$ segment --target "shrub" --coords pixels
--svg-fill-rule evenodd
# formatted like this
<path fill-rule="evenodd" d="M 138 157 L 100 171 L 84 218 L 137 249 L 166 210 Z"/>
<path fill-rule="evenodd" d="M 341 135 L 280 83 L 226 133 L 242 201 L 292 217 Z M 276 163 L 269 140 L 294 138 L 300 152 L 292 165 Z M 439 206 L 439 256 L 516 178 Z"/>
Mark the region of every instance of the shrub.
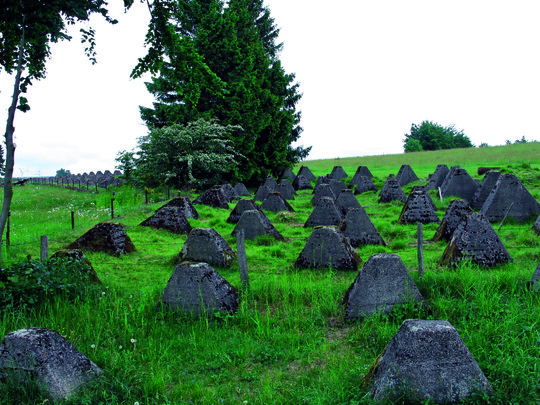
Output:
<path fill-rule="evenodd" d="M 439 124 L 428 121 L 423 121 L 420 125 L 412 124 L 410 134 L 405 134 L 404 145 L 405 152 L 418 151 L 418 143 L 423 151 L 459 148 L 466 148 L 474 146 L 466 135 L 464 135 L 463 130 L 459 131 L 452 125 L 447 127 L 443 127 Z"/>
<path fill-rule="evenodd" d="M 89 266 L 85 262 L 71 258 L 53 258 L 43 261 L 30 259 L 18 265 L 5 269 L 0 269 L 0 306 L 7 305 L 21 306 L 38 304 L 59 294 L 66 294 L 71 297 L 78 295 L 86 289 L 89 283 Z"/>

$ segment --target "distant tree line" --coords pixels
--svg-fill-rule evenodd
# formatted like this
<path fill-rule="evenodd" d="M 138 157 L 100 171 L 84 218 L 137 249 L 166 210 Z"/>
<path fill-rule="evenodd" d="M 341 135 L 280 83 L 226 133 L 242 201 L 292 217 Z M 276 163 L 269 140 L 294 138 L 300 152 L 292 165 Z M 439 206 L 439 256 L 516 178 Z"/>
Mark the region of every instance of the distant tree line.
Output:
<path fill-rule="evenodd" d="M 409 134 L 405 134 L 404 145 L 404 152 L 432 151 L 435 150 L 459 148 L 469 148 L 474 146 L 468 137 L 464 134 L 463 130 L 459 131 L 453 126 L 444 127 L 439 124 L 428 121 L 424 121 L 419 125 L 413 123 Z"/>

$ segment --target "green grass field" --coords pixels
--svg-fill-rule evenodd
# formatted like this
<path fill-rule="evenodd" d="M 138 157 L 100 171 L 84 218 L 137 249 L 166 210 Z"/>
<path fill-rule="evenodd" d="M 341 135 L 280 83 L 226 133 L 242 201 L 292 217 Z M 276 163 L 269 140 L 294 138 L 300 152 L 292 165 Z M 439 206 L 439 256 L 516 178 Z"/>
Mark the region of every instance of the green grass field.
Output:
<path fill-rule="evenodd" d="M 491 398 L 472 398 L 471 403 L 540 403 L 540 295 L 527 290 L 527 284 L 540 260 L 539 238 L 531 228 L 533 223 L 519 224 L 509 221 L 497 232 L 513 259 L 513 263 L 486 270 L 467 264 L 454 269 L 439 265 L 445 242 L 424 245 L 425 276 L 420 280 L 417 272 L 416 225 L 398 225 L 402 203 L 378 204 L 378 193 L 370 192 L 357 196 L 388 246 L 364 246 L 356 251 L 365 262 L 373 253 L 398 253 L 430 307 L 426 313 L 407 305 L 386 316 L 376 315 L 359 322 L 344 322 L 341 300 L 358 272 L 298 269 L 293 266 L 312 229 L 302 227 L 312 209 L 310 191 L 302 191 L 292 203 L 295 213 L 266 213 L 286 241 L 280 242 L 265 238 L 245 242 L 251 289 L 242 294 L 238 314 L 195 318 L 165 309 L 161 304 L 161 294 L 176 264 L 186 237 L 138 225 L 165 202 L 165 193 L 153 193 L 147 206 L 143 193 L 129 188 L 115 189 L 115 220 L 124 225 L 138 251 L 118 258 L 101 253 L 86 253 L 104 284 L 74 299 L 55 298 L 30 308 L 3 308 L 0 317 L 0 336 L 23 327 L 45 327 L 58 331 L 102 369 L 105 375 L 67 404 L 299 404 L 369 404 L 368 382 L 363 378 L 405 319 L 419 318 L 449 320 L 459 333 L 495 390 Z M 30 257 L 39 258 L 41 235 L 48 235 L 50 254 L 74 240 L 100 221 L 110 219 L 111 191 L 95 194 L 43 186 L 16 187 L 11 216 L 10 247 L 2 246 L 3 267 L 15 265 Z M 517 175 L 536 199 L 540 199 L 540 143 L 526 143 L 507 146 L 303 162 L 317 176 L 329 173 L 334 165 L 341 165 L 351 178 L 359 165 L 368 166 L 380 190 L 389 173 L 397 174 L 401 164 L 410 164 L 421 180 L 403 187 L 407 195 L 415 184 L 424 184 L 439 163 L 462 166 L 475 178 L 478 166 L 494 166 Z M 196 205 L 201 218 L 189 221 L 193 227 L 213 227 L 236 250 L 236 240 L 231 234 L 234 226 L 225 222 L 230 211 Z M 29 389 L 0 388 L 0 403 L 44 403 L 46 398 Z M 236 261 L 230 268 L 216 268 L 221 275 L 237 288 L 241 287 L 239 267 Z M 440 201 L 434 192 L 432 196 L 441 219 L 451 199 Z M 424 239 L 431 239 L 437 228 L 437 224 L 424 225 Z M 75 229 L 71 225 L 71 210 L 75 213 Z"/>

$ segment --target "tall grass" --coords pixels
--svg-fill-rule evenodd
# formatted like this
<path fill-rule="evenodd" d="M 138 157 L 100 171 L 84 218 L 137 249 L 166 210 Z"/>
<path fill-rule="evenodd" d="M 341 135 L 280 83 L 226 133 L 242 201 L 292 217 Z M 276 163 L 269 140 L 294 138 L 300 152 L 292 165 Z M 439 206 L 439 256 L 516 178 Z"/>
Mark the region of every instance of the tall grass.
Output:
<path fill-rule="evenodd" d="M 446 244 L 439 242 L 424 245 L 425 276 L 420 280 L 417 273 L 416 226 L 396 224 L 402 204 L 377 204 L 377 193 L 370 192 L 357 196 L 389 247 L 364 246 L 357 250 L 364 261 L 373 253 L 390 252 L 399 254 L 428 304 L 428 313 L 406 305 L 385 316 L 377 314 L 358 322 L 345 322 L 342 298 L 358 273 L 331 269 L 304 270 L 293 267 L 312 230 L 302 226 L 309 215 L 311 192 L 303 191 L 292 203 L 295 213 L 267 213 L 274 226 L 285 238 L 284 243 L 265 238 L 245 242 L 251 289 L 242 293 L 236 315 L 210 315 L 196 318 L 169 310 L 161 305 L 162 292 L 175 266 L 186 237 L 138 225 L 164 202 L 144 203 L 144 195 L 130 189 L 116 189 L 116 212 L 138 251 L 118 258 L 99 253 L 86 252 L 104 285 L 91 287 L 71 302 L 58 297 L 36 307 L 4 308 L 0 314 L 0 336 L 23 327 L 37 326 L 55 329 L 104 370 L 104 375 L 67 403 L 148 404 L 249 404 L 318 403 L 323 404 L 370 403 L 364 376 L 406 318 L 445 319 L 455 326 L 495 390 L 492 398 L 474 400 L 490 403 L 540 403 L 540 355 L 539 296 L 526 287 L 540 258 L 538 236 L 530 229 L 532 224 L 505 224 L 498 234 L 514 259 L 510 264 L 487 270 L 465 263 L 452 270 L 438 264 Z M 16 188 L 12 221 L 12 246 L 4 251 L 4 263 L 13 264 L 25 260 L 26 256 L 39 257 L 39 234 L 50 234 L 51 252 L 75 239 L 99 221 L 110 218 L 110 194 L 94 195 L 42 186 Z M 462 164 L 473 175 L 477 166 L 498 166 L 531 179 L 537 175 L 539 159 L 524 162 L 518 152 L 526 145 L 536 154 L 536 144 L 506 146 L 508 152 L 492 159 L 478 153 L 494 153 L 499 147 L 475 149 L 462 155 Z M 341 164 L 351 177 L 359 164 L 369 166 L 380 189 L 387 173 L 396 172 L 403 160 L 386 156 L 306 163 L 316 175 L 329 173 L 334 164 Z M 196 205 L 200 218 L 189 222 L 195 227 L 213 227 L 234 247 L 233 226 L 225 222 L 230 211 Z M 439 162 L 455 164 L 450 155 L 425 153 L 400 155 L 424 180 Z M 241 287 L 238 263 L 216 270 L 235 287 Z M 24 403 L 43 403 L 46 397 L 30 389 L 17 394 Z M 13 390 L 0 387 L 0 403 L 13 403 Z M 440 200 L 433 194 L 440 219 L 451 199 Z M 68 213 L 73 209 L 81 212 L 76 228 L 72 231 Z M 436 232 L 437 224 L 423 226 L 426 241 Z M 540 188 L 535 181 L 526 186 L 535 194 Z M 407 194 L 413 184 L 404 187 Z"/>

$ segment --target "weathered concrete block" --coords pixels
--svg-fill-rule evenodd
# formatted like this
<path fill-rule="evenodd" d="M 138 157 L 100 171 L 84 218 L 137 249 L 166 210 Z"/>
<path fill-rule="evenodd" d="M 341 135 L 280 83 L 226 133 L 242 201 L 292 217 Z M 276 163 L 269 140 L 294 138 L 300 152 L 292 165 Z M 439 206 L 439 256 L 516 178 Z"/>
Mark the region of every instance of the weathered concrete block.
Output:
<path fill-rule="evenodd" d="M 293 208 L 285 199 L 279 192 L 270 192 L 264 200 L 261 205 L 261 209 L 270 211 L 274 212 L 285 211 L 294 212 Z"/>
<path fill-rule="evenodd" d="M 458 166 L 453 166 L 441 186 L 441 193 L 443 197 L 449 197 L 451 196 L 458 197 L 470 202 L 479 186 L 478 182 L 474 181 L 465 169 Z"/>
<path fill-rule="evenodd" d="M 441 186 L 444 181 L 445 178 L 449 172 L 450 171 L 447 165 L 443 164 L 439 164 L 436 169 L 434 173 L 430 175 L 428 183 L 426 186 L 427 191 L 428 190 L 437 189 Z"/>
<path fill-rule="evenodd" d="M 337 165 L 335 166 L 334 166 L 331 172 L 328 176 L 329 178 L 337 180 L 341 180 L 347 178 L 348 176 L 347 174 L 342 167 L 342 166 Z"/>
<path fill-rule="evenodd" d="M 440 221 L 435 211 L 435 206 L 426 190 L 422 188 L 411 191 L 403 207 L 398 220 L 399 224 L 413 224 L 419 222 L 423 224 L 435 223 L 439 223 Z"/>
<path fill-rule="evenodd" d="M 443 252 L 442 259 L 442 264 L 456 264 L 460 262 L 469 260 L 474 263 L 480 266 L 489 268 L 499 264 L 504 264 L 512 260 L 507 250 L 486 217 L 480 213 L 475 213 L 465 216 L 454 232 L 450 241 Z"/>
<path fill-rule="evenodd" d="M 222 236 L 215 230 L 211 228 L 194 228 L 189 234 L 183 246 L 179 255 L 181 260 L 202 262 L 221 267 L 229 267 L 236 256 L 236 253 Z"/>
<path fill-rule="evenodd" d="M 519 222 L 523 222 L 536 217 L 540 214 L 540 205 L 530 193 L 523 185 L 517 176 L 513 174 L 502 174 L 495 185 L 481 208 L 480 212 L 484 214 L 490 222 L 501 221 L 509 210 L 508 216 Z"/>
<path fill-rule="evenodd" d="M 169 207 L 162 207 L 139 225 L 143 226 L 147 226 L 159 229 L 165 229 L 176 234 L 189 234 L 192 228 L 180 207 L 167 206 Z"/>
<path fill-rule="evenodd" d="M 437 403 L 453 403 L 460 402 L 476 393 L 492 394 L 491 385 L 456 330 L 448 321 L 406 320 L 389 343 L 375 369 L 370 394 L 377 403 L 385 400 L 394 401 L 400 398 L 405 401 L 424 403 L 427 399 Z"/>
<path fill-rule="evenodd" d="M 298 173 L 297 177 L 301 175 L 309 182 L 315 180 L 316 178 L 311 171 L 307 166 L 301 166 L 301 167 Z M 294 186 L 294 181 L 293 184 Z"/>
<path fill-rule="evenodd" d="M 22 383 L 26 382 L 31 378 L 36 378 L 38 383 L 53 401 L 61 401 L 69 398 L 75 394 L 85 385 L 102 373 L 101 369 L 80 352 L 57 332 L 43 328 L 25 328 L 6 334 L 0 346 L 0 378 L 17 378 Z"/>
<path fill-rule="evenodd" d="M 319 198 L 313 210 L 304 225 L 304 227 L 325 226 L 335 226 L 339 225 L 343 218 L 343 217 L 335 201 L 332 197 L 323 197 L 325 196 Z"/>
<path fill-rule="evenodd" d="M 72 243 L 64 247 L 66 249 L 77 249 L 108 253 L 117 256 L 130 253 L 136 250 L 133 243 L 122 226 L 118 223 L 102 222 L 95 226 Z"/>
<path fill-rule="evenodd" d="M 323 183 L 317 186 L 316 186 L 314 190 L 314 194 L 311 200 L 312 205 L 316 205 L 319 198 L 324 197 L 330 197 L 334 199 L 335 200 L 336 199 L 336 195 L 333 190 L 329 183 Z"/>
<path fill-rule="evenodd" d="M 296 191 L 309 189 L 313 189 L 313 187 L 310 183 L 310 179 L 309 181 L 306 177 L 300 174 L 299 175 L 298 174 L 293 182 L 293 186 Z M 315 177 L 312 174 L 313 178 Z"/>
<path fill-rule="evenodd" d="M 371 179 L 366 176 L 360 176 L 356 182 L 356 186 L 354 190 L 354 194 L 357 195 L 361 194 L 367 191 L 378 191 L 378 189 L 372 181 Z M 351 185 L 348 186 L 351 187 Z"/>
<path fill-rule="evenodd" d="M 194 205 L 200 204 L 209 206 L 215 208 L 229 209 L 228 203 L 232 201 L 231 200 L 222 187 L 218 185 L 212 187 L 204 192 L 197 198 L 193 202 Z"/>
<path fill-rule="evenodd" d="M 395 177 L 389 177 L 386 181 L 379 195 L 379 203 L 387 203 L 395 200 L 405 202 L 407 198 L 399 183 Z"/>
<path fill-rule="evenodd" d="M 419 305 L 424 305 L 424 299 L 399 256 L 395 254 L 374 254 L 368 259 L 347 291 L 344 298 L 345 308 L 345 319 L 360 319 L 378 313 L 386 314 L 391 312 L 395 307 L 412 301 Z"/>
<path fill-rule="evenodd" d="M 357 248 L 362 245 L 380 244 L 381 245 L 386 246 L 386 244 L 372 222 L 364 208 L 360 206 L 357 208 L 352 208 L 348 210 L 343 221 L 339 224 L 339 229 L 347 239 L 352 247 Z"/>
<path fill-rule="evenodd" d="M 342 189 L 340 193 L 339 193 L 337 197 L 336 202 L 343 216 L 344 216 L 350 208 L 359 208 L 360 204 L 350 189 Z"/>
<path fill-rule="evenodd" d="M 359 256 L 349 244 L 345 236 L 335 226 L 321 226 L 314 229 L 296 261 L 296 266 L 303 268 L 325 268 L 330 267 L 339 270 L 356 270 L 358 266 L 362 262 Z"/>
<path fill-rule="evenodd" d="M 259 206 L 255 202 L 254 200 L 248 199 L 242 199 L 238 201 L 238 202 L 231 212 L 226 222 L 237 224 L 240 219 L 244 211 L 251 210 L 260 210 Z"/>
<path fill-rule="evenodd" d="M 243 183 L 239 182 L 234 187 L 236 193 L 240 196 L 242 196 L 251 197 L 251 193 L 249 191 Z"/>
<path fill-rule="evenodd" d="M 456 199 L 451 201 L 446 211 L 442 221 L 437 230 L 432 240 L 434 242 L 441 240 L 450 241 L 453 233 L 465 216 L 473 213 L 473 210 L 465 200 L 461 199 Z"/>
<path fill-rule="evenodd" d="M 294 200 L 296 195 L 297 195 L 290 181 L 286 178 L 281 180 L 278 184 L 275 189 L 275 191 L 281 193 L 282 196 L 287 200 Z"/>
<path fill-rule="evenodd" d="M 176 207 L 180 208 L 186 218 L 198 219 L 199 215 L 194 206 L 188 197 L 183 196 L 181 197 L 177 197 L 173 198 L 168 202 L 160 208 L 159 207 L 158 211 L 164 208 L 169 207 Z"/>
<path fill-rule="evenodd" d="M 267 216 L 261 210 L 248 210 L 243 212 L 239 220 L 232 233 L 232 235 L 236 235 L 236 232 L 243 228 L 244 231 L 245 239 L 252 240 L 259 236 L 267 235 L 271 235 L 278 240 L 284 240 L 284 238 L 271 223 Z"/>
<path fill-rule="evenodd" d="M 401 187 L 410 183 L 419 179 L 409 164 L 405 164 L 400 167 L 400 168 L 396 177 Z"/>
<path fill-rule="evenodd" d="M 164 304 L 176 310 L 181 311 L 196 316 L 200 316 L 205 314 L 224 313 L 230 313 L 234 314 L 238 308 L 238 291 L 207 263 L 191 263 L 188 262 L 177 265 L 165 288 L 162 300 Z"/>
<path fill-rule="evenodd" d="M 493 170 L 487 173 L 479 187 L 475 193 L 470 204 L 472 208 L 476 210 L 480 210 L 485 202 L 491 191 L 494 187 L 498 180 L 501 174 L 499 171 Z"/>

